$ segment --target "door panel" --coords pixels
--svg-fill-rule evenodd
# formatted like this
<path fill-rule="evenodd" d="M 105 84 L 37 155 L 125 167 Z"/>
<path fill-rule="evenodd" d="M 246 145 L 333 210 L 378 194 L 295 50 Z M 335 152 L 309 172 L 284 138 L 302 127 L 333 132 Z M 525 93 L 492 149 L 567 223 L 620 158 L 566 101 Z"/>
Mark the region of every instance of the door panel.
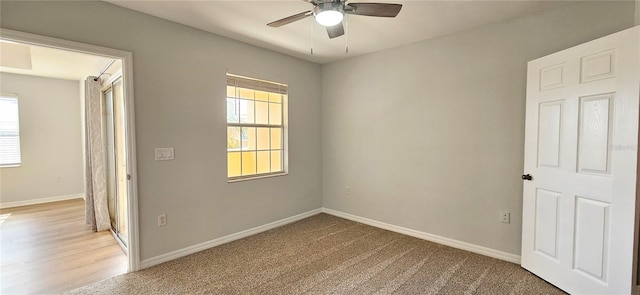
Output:
<path fill-rule="evenodd" d="M 561 142 L 560 142 L 562 115 L 562 101 L 551 102 L 541 103 L 539 109 L 539 124 L 538 155 L 539 167 L 554 168 L 560 168 Z"/>
<path fill-rule="evenodd" d="M 529 62 L 528 69 L 525 149 L 525 173 L 533 176 L 532 181 L 525 181 L 523 191 L 522 266 L 569 293 L 582 294 L 630 294 L 632 285 L 632 269 L 636 183 L 640 73 L 639 54 L 640 28 L 636 27 Z"/>
<path fill-rule="evenodd" d="M 123 86 L 122 78 L 118 78 L 109 84 L 111 85 L 103 92 L 104 104 L 104 110 L 103 114 L 105 143 L 107 175 L 107 187 L 109 211 L 112 229 L 125 247 L 128 243 L 127 238 L 127 201 L 128 195 L 126 145 L 124 130 L 126 130 L 124 108 Z"/>
<path fill-rule="evenodd" d="M 117 235 L 125 246 L 128 244 L 127 235 L 127 213 L 128 211 L 127 206 L 128 198 L 126 144 L 126 137 L 124 133 L 126 129 L 125 122 L 123 85 L 122 78 L 119 78 L 113 82 L 114 119 L 115 133 L 114 139 L 116 150 L 115 157 L 117 188 L 117 193 L 118 223 L 116 229 Z"/>
<path fill-rule="evenodd" d="M 575 228 L 575 232 L 574 267 L 575 269 L 604 283 L 606 283 L 607 264 L 609 239 L 608 240 L 609 217 L 609 203 L 595 201 L 581 197 L 576 197 Z"/>
<path fill-rule="evenodd" d="M 550 258 L 557 259 L 558 233 L 558 225 L 557 221 L 559 212 L 559 207 L 560 193 L 541 189 L 537 189 L 536 201 L 535 230 L 535 250 L 540 253 L 547 254 Z"/>
<path fill-rule="evenodd" d="M 593 54 L 585 56 L 581 58 L 581 83 L 584 83 L 598 80 L 613 77 L 615 74 L 615 49 L 611 49 L 603 52 Z"/>
<path fill-rule="evenodd" d="M 614 94 L 606 94 L 580 98 L 579 140 L 578 145 L 578 166 L 577 171 L 581 173 L 590 173 L 609 174 L 610 170 L 610 154 L 611 140 L 610 133 L 612 125 L 610 119 L 611 119 L 612 103 Z"/>
<path fill-rule="evenodd" d="M 560 63 L 562 64 L 553 65 L 540 70 L 540 86 L 539 90 L 542 91 L 562 87 L 566 84 L 564 83 L 565 79 L 565 63 Z"/>

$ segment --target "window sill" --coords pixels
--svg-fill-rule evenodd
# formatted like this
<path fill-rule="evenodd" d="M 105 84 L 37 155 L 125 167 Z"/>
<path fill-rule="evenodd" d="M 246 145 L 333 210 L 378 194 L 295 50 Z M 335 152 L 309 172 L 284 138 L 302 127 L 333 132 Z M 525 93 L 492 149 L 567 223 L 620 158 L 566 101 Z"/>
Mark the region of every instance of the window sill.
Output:
<path fill-rule="evenodd" d="M 0 169 L 3 168 L 16 168 L 21 167 L 21 164 L 11 164 L 9 165 L 0 165 Z"/>
<path fill-rule="evenodd" d="M 276 177 L 288 175 L 288 172 L 281 172 L 277 173 L 263 175 L 249 176 L 245 177 L 233 178 L 228 179 L 228 183 L 232 183 L 245 181 L 252 180 Z"/>

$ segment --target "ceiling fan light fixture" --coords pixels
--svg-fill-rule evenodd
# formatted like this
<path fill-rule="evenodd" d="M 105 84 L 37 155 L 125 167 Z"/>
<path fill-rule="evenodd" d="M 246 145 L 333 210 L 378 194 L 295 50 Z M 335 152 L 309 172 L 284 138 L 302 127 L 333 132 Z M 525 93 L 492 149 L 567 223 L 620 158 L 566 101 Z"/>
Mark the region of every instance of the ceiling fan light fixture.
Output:
<path fill-rule="evenodd" d="M 335 3 L 322 3 L 316 6 L 315 15 L 315 20 L 321 25 L 328 27 L 334 26 L 342 22 L 344 17 L 344 13 L 341 5 L 335 5 Z"/>

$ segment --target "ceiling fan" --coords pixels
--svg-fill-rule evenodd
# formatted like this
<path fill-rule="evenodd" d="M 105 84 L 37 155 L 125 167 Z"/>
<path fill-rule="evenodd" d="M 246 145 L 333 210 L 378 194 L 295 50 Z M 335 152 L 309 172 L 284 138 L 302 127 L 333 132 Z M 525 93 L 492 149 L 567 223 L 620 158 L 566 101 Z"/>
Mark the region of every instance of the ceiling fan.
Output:
<path fill-rule="evenodd" d="M 286 17 L 282 19 L 266 24 L 271 27 L 279 27 L 305 18 L 309 16 L 314 15 L 316 21 L 320 24 L 326 27 L 330 39 L 344 35 L 344 27 L 342 21 L 345 14 L 349 14 L 366 16 L 385 17 L 395 17 L 400 11 L 403 5 L 399 4 L 377 3 L 345 3 L 349 0 L 303 0 L 312 4 L 313 9 Z"/>

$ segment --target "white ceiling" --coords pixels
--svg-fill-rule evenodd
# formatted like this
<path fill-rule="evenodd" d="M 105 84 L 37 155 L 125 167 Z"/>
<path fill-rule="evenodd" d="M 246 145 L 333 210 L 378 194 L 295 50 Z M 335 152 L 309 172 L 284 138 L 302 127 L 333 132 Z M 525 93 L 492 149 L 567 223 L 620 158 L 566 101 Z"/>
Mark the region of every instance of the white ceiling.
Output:
<path fill-rule="evenodd" d="M 136 1 L 104 0 L 113 4 L 197 28 L 264 48 L 318 63 L 326 63 L 453 33 L 496 22 L 566 5 L 576 1 L 525 1 L 513 0 L 491 1 L 472 0 L 466 1 L 453 0 L 431 1 L 379 1 L 387 3 L 399 3 L 404 6 L 396 18 L 382 18 L 348 15 L 347 36 L 329 39 L 325 30 L 310 17 L 278 28 L 267 27 L 267 23 L 290 15 L 309 10 L 313 6 L 303 0 L 257 1 L 194 1 L 140 0 Z M 344 53 L 348 37 L 349 54 Z M 352 2 L 379 2 L 374 0 L 361 1 L 356 0 Z M 312 47 L 314 54 L 309 54 Z"/>
<path fill-rule="evenodd" d="M 91 55 L 70 51 L 32 45 L 25 45 L 30 47 L 32 70 L 0 66 L 0 72 L 46 77 L 71 80 L 83 80 L 88 76 L 97 76 L 109 63 L 112 59 L 106 57 Z M 121 68 L 121 61 L 117 60 L 106 72 L 112 74 Z M 1 50 L 1 45 L 5 42 L 0 42 L 0 52 Z"/>

